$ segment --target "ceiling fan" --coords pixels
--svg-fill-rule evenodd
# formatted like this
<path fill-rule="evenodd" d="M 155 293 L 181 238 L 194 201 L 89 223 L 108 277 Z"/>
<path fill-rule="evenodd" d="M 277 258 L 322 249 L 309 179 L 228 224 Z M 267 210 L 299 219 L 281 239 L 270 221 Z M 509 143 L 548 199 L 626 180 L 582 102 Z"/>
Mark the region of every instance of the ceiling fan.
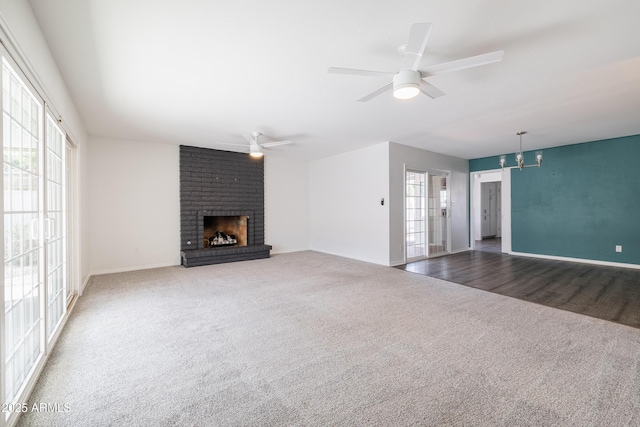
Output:
<path fill-rule="evenodd" d="M 245 148 L 244 152 L 248 151 L 252 157 L 262 157 L 264 154 L 262 150 L 264 148 L 269 148 L 282 145 L 290 144 L 293 142 L 289 140 L 285 140 L 266 142 L 259 142 L 260 138 L 266 136 L 259 132 L 253 132 L 250 134 L 240 134 L 245 138 L 249 144 L 248 147 L 246 144 L 224 143 L 219 143 L 217 144 L 226 145 L 246 147 Z"/>
<path fill-rule="evenodd" d="M 434 25 L 430 23 L 416 23 L 411 26 L 408 42 L 397 49 L 403 56 L 400 69 L 397 73 L 378 71 L 331 67 L 327 69 L 329 73 L 393 78 L 391 82 L 358 100 L 360 102 L 366 102 L 387 91 L 393 89 L 394 97 L 400 99 L 409 99 L 415 97 L 421 92 L 434 99 L 446 94 L 442 91 L 425 80 L 429 77 L 440 74 L 479 66 L 501 61 L 505 51 L 497 51 L 466 58 L 418 69 L 431 31 Z"/>

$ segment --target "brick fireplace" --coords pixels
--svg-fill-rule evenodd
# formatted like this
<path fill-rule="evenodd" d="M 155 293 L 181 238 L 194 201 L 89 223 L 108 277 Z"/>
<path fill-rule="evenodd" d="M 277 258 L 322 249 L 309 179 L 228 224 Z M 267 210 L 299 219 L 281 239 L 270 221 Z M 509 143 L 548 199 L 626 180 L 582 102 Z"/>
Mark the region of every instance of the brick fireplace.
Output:
<path fill-rule="evenodd" d="M 180 146 L 180 180 L 181 256 L 182 264 L 187 267 L 264 258 L 269 258 L 271 246 L 264 243 L 264 164 L 262 158 L 254 159 L 247 154 L 185 146 Z"/>

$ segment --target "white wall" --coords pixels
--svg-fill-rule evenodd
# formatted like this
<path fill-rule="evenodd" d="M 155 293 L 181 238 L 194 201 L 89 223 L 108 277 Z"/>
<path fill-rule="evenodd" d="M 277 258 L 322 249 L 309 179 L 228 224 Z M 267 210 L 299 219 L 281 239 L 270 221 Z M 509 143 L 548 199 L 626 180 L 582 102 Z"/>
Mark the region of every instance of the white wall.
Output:
<path fill-rule="evenodd" d="M 98 274 L 180 264 L 179 247 L 179 147 L 175 145 L 92 137 L 89 158 L 91 190 L 89 207 L 90 223 L 90 246 L 91 274 Z"/>
<path fill-rule="evenodd" d="M 468 250 L 468 161 L 391 143 L 382 144 L 310 162 L 274 157 L 265 157 L 265 217 L 266 243 L 272 245 L 274 254 L 309 249 L 385 265 L 401 264 L 404 260 L 403 251 L 394 250 L 404 243 L 403 224 L 404 164 L 408 167 L 447 170 L 451 172 L 452 224 L 452 251 Z M 91 234 L 90 256 L 92 274 L 179 264 L 179 151 L 178 146 L 92 137 L 89 156 L 91 188 L 90 200 Z"/>
<path fill-rule="evenodd" d="M 389 229 L 389 143 L 383 143 L 374 146 L 310 162 L 310 205 L 311 249 L 323 252 L 384 265 L 388 265 Z M 383 207 L 380 202 L 382 198 L 386 199 Z"/>
<path fill-rule="evenodd" d="M 272 254 L 305 250 L 309 250 L 309 163 L 305 161 L 299 161 L 270 156 L 265 156 L 265 243 L 272 246 Z"/>
<path fill-rule="evenodd" d="M 14 52 L 12 46 L 8 46 L 11 54 L 23 54 L 23 58 L 14 58 L 23 70 L 31 74 L 30 80 L 37 88 L 40 94 L 63 119 L 62 125 L 66 132 L 70 133 L 77 144 L 84 142 L 87 138 L 87 134 L 52 55 L 31 8 L 28 2 L 23 0 L 0 1 L 0 21 L 7 25 L 6 41 L 10 44 L 15 43 L 18 51 Z"/>
<path fill-rule="evenodd" d="M 91 219 L 90 229 L 91 241 L 90 247 L 91 273 L 98 274 L 180 264 L 179 146 L 165 144 L 105 138 L 92 137 L 89 157 L 91 189 L 89 214 Z M 274 254 L 309 249 L 309 229 L 308 162 L 272 157 L 265 157 L 265 217 L 266 243 L 272 245 Z"/>
<path fill-rule="evenodd" d="M 469 249 L 469 212 L 468 208 L 469 190 L 469 177 L 468 160 L 447 156 L 391 142 L 389 146 L 389 177 L 390 199 L 390 213 L 389 218 L 390 240 L 388 256 L 390 265 L 398 265 L 404 263 L 404 173 L 405 167 L 421 170 L 437 170 L 450 172 L 451 223 L 451 252 L 457 252 Z"/>

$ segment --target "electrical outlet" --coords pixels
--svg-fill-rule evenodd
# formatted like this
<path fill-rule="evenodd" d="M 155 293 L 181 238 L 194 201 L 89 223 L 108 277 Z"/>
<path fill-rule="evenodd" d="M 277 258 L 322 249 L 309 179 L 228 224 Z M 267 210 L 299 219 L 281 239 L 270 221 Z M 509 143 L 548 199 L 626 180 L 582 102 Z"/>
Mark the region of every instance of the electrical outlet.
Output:
<path fill-rule="evenodd" d="M 620 245 L 616 245 L 615 250 L 617 253 L 621 253 L 622 251 L 622 246 Z"/>
<path fill-rule="evenodd" d="M 399 251 L 402 252 L 403 250 L 403 246 L 401 243 L 399 246 Z"/>

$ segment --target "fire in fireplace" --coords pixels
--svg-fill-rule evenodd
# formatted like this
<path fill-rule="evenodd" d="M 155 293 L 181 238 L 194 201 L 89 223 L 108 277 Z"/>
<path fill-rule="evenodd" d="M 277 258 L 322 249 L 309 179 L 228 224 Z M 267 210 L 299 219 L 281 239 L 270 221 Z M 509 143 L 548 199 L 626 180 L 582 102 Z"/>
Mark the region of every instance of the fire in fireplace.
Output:
<path fill-rule="evenodd" d="M 249 217 L 245 215 L 240 215 L 236 216 L 203 216 L 203 247 L 207 248 L 211 247 L 238 246 L 247 246 L 247 233 Z"/>

